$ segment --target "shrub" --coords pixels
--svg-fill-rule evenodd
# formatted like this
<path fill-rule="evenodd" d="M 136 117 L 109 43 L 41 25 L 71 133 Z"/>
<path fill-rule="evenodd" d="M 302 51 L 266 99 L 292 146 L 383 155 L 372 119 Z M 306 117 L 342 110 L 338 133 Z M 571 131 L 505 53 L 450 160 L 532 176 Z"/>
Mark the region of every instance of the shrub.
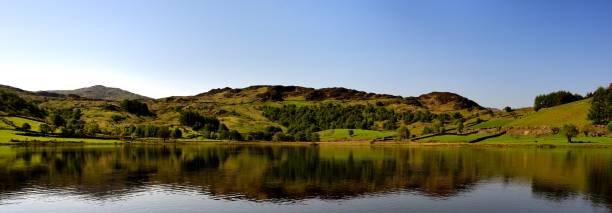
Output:
<path fill-rule="evenodd" d="M 612 132 L 612 121 L 610 121 L 607 126 L 608 131 L 611 132 Z"/>
<path fill-rule="evenodd" d="M 148 107 L 147 104 L 136 100 L 123 100 L 121 103 L 121 108 L 126 111 L 133 114 L 143 116 L 147 116 L 152 115 L 154 114 L 150 112 Z"/>
<path fill-rule="evenodd" d="M 551 129 L 553 134 L 555 135 L 559 133 L 560 129 L 557 127 L 552 127 L 552 129 Z"/>
<path fill-rule="evenodd" d="M 21 130 L 25 131 L 29 131 L 31 130 L 31 126 L 30 124 L 26 122 L 27 123 L 23 123 L 21 127 Z"/>

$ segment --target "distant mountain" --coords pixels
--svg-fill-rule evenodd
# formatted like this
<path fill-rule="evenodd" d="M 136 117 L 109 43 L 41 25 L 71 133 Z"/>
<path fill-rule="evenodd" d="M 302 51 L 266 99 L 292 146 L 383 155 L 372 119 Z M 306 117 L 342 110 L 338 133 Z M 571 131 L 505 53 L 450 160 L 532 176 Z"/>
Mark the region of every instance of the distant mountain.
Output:
<path fill-rule="evenodd" d="M 72 90 L 59 90 L 43 91 L 37 92 L 42 95 L 50 96 L 54 94 L 67 95 L 76 95 L 82 97 L 91 99 L 114 100 L 125 100 L 123 99 L 134 100 L 138 99 L 141 100 L 147 100 L 151 99 L 151 98 L 137 94 L 117 88 L 107 87 L 100 85 L 95 85 L 95 86 L 83 88 Z"/>

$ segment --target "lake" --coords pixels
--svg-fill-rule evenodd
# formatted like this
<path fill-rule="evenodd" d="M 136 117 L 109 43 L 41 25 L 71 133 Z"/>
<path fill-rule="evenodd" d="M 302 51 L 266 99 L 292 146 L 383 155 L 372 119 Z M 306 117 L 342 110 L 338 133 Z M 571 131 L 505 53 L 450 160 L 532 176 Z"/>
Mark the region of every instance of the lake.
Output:
<path fill-rule="evenodd" d="M 492 147 L 406 146 L 389 145 L 381 146 L 319 145 L 252 145 L 206 144 L 202 145 L 91 145 L 26 147 L 22 146 L 0 146 L 0 212 L 260 212 L 608 212 L 612 210 L 612 149 L 578 148 Z"/>

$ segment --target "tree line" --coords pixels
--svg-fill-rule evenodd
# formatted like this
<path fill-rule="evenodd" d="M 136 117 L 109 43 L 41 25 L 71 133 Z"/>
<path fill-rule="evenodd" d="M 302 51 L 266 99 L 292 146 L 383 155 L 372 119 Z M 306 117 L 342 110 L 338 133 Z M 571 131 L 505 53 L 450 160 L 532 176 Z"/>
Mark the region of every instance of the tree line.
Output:
<path fill-rule="evenodd" d="M 280 107 L 266 106 L 262 107 L 262 112 L 265 117 L 286 127 L 289 134 L 316 132 L 329 129 L 358 129 L 375 130 L 379 129 L 388 130 L 395 130 L 403 124 L 407 125 L 417 122 L 425 122 L 429 123 L 435 120 L 442 128 L 445 123 L 449 123 L 455 120 L 463 120 L 463 116 L 458 112 L 450 114 L 446 113 L 436 114 L 430 112 L 426 110 L 402 112 L 396 112 L 382 106 L 368 105 L 354 105 L 346 106 L 330 103 L 311 106 L 284 105 Z M 440 131 L 440 128 L 435 129 Z"/>
<path fill-rule="evenodd" d="M 558 92 L 554 92 L 547 94 L 537 95 L 534 101 L 534 110 L 537 111 L 543 108 L 547 108 L 564 104 L 584 99 L 581 95 L 577 94 L 573 94 L 569 92 L 565 91 L 556 91 Z"/>

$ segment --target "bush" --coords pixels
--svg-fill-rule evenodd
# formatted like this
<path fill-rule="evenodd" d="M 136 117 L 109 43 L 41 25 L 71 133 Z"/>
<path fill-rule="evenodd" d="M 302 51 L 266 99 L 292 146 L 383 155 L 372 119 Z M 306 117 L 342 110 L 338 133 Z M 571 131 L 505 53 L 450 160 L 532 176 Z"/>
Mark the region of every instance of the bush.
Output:
<path fill-rule="evenodd" d="M 559 134 L 560 129 L 557 127 L 553 127 L 551 129 L 553 134 L 555 134 L 553 135 Z"/>
<path fill-rule="evenodd" d="M 26 122 L 27 123 L 23 123 L 21 127 L 21 130 L 25 131 L 29 131 L 31 130 L 31 126 L 30 124 Z"/>
<path fill-rule="evenodd" d="M 511 107 L 507 106 L 506 107 L 505 106 L 503 110 L 506 112 L 512 112 L 513 111 Z"/>
<path fill-rule="evenodd" d="M 126 111 L 133 114 L 142 116 L 146 116 L 153 115 L 153 113 L 149 111 L 147 104 L 136 100 L 123 100 L 121 103 L 121 108 Z"/>
<path fill-rule="evenodd" d="M 608 131 L 611 132 L 612 132 L 612 121 L 610 121 L 607 126 Z"/>

